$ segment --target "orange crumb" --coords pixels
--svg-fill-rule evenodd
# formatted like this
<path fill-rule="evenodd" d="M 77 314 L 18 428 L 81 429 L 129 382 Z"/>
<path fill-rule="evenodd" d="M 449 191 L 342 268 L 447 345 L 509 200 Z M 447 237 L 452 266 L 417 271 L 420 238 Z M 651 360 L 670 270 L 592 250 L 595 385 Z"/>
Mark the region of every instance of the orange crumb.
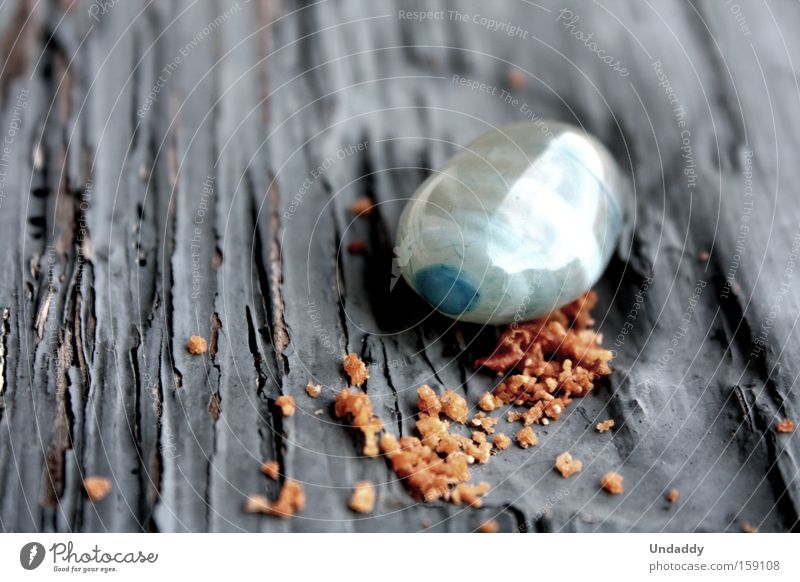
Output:
<path fill-rule="evenodd" d="M 350 499 L 349 506 L 352 510 L 361 513 L 370 513 L 374 508 L 376 496 L 374 487 L 370 481 L 358 481 L 355 485 L 352 495 Z"/>
<path fill-rule="evenodd" d="M 463 424 L 467 422 L 468 408 L 465 399 L 457 394 L 452 389 L 446 389 L 440 400 L 442 406 L 442 410 L 446 416 L 455 421 Z"/>
<path fill-rule="evenodd" d="M 472 425 L 480 428 L 489 434 L 493 434 L 495 431 L 494 426 L 498 423 L 498 418 L 491 417 L 482 412 L 479 412 L 472 418 L 471 423 Z"/>
<path fill-rule="evenodd" d="M 287 479 L 282 486 L 277 499 L 274 503 L 270 502 L 264 495 L 257 495 L 249 496 L 245 503 L 244 510 L 249 513 L 259 513 L 277 516 L 288 519 L 292 517 L 295 513 L 304 509 L 306 500 L 303 486 L 299 482 L 289 479 Z"/>
<path fill-rule="evenodd" d="M 276 399 L 275 404 L 280 409 L 283 416 L 288 417 L 292 416 L 295 412 L 295 402 L 292 396 L 286 395 L 282 395 Z"/>
<path fill-rule="evenodd" d="M 565 479 L 582 470 L 582 461 L 573 458 L 569 452 L 563 452 L 557 456 L 555 463 L 555 467 Z"/>
<path fill-rule="evenodd" d="M 267 513 L 270 505 L 269 501 L 264 495 L 252 495 L 247 498 L 245 502 L 244 511 L 248 513 Z"/>
<path fill-rule="evenodd" d="M 615 422 L 613 419 L 609 419 L 596 424 L 596 430 L 601 433 L 606 432 L 615 426 Z"/>
<path fill-rule="evenodd" d="M 749 521 L 744 521 L 741 526 L 741 528 L 742 532 L 747 533 L 757 533 L 758 529 L 752 525 Z"/>
<path fill-rule="evenodd" d="M 344 369 L 350 378 L 352 385 L 356 386 L 360 386 L 368 379 L 369 375 L 366 365 L 364 363 L 356 353 L 348 353 L 344 359 Z"/>
<path fill-rule="evenodd" d="M 208 348 L 208 343 L 202 336 L 192 335 L 189 339 L 187 343 L 187 349 L 191 354 L 198 355 L 207 352 Z"/>
<path fill-rule="evenodd" d="M 525 87 L 527 83 L 527 75 L 522 71 L 518 69 L 512 69 L 508 74 L 507 78 L 507 82 L 510 89 L 515 90 L 519 90 Z"/>
<path fill-rule="evenodd" d="M 364 254 L 367 250 L 367 246 L 365 242 L 361 240 L 354 240 L 349 243 L 347 247 L 347 251 L 351 254 Z"/>
<path fill-rule="evenodd" d="M 368 197 L 362 197 L 355 201 L 351 207 L 351 211 L 354 215 L 359 216 L 369 216 L 373 212 L 374 208 L 374 204 L 372 200 Z"/>
<path fill-rule="evenodd" d="M 476 485 L 469 483 L 459 483 L 452 492 L 452 502 L 457 505 L 463 503 L 468 504 L 475 508 L 479 508 L 482 504 L 481 496 L 484 496 L 490 489 L 488 482 L 482 482 Z"/>
<path fill-rule="evenodd" d="M 503 433 L 498 433 L 493 437 L 492 441 L 494 446 L 501 450 L 505 450 L 509 447 L 511 443 L 511 439 Z"/>
<path fill-rule="evenodd" d="M 675 503 L 678 501 L 679 497 L 679 492 L 677 489 L 673 488 L 665 495 L 665 500 L 670 503 Z"/>
<path fill-rule="evenodd" d="M 624 478 L 621 474 L 614 472 L 609 472 L 601 477 L 600 482 L 603 489 L 612 494 L 620 494 L 624 492 L 623 483 Z"/>
<path fill-rule="evenodd" d="M 495 533 L 499 530 L 499 526 L 497 522 L 491 519 L 485 521 L 481 523 L 478 529 L 479 533 Z"/>
<path fill-rule="evenodd" d="M 103 477 L 86 477 L 83 481 L 83 485 L 88 498 L 93 502 L 97 502 L 103 499 L 109 494 L 112 489 L 112 485 L 110 479 Z"/>
<path fill-rule="evenodd" d="M 481 444 L 487 442 L 487 437 L 485 432 L 477 431 L 473 431 L 471 436 L 472 436 L 473 441 L 474 441 L 479 444 Z"/>
<path fill-rule="evenodd" d="M 377 435 L 383 428 L 382 421 L 373 415 L 372 404 L 367 394 L 356 390 L 344 389 L 335 396 L 335 414 L 337 418 L 349 417 L 352 425 L 360 430 L 364 434 L 365 444 L 363 450 L 363 455 L 374 457 L 379 453 Z"/>
<path fill-rule="evenodd" d="M 787 418 L 785 418 L 776 424 L 776 432 L 787 433 L 793 432 L 795 425 L 794 421 Z"/>
<path fill-rule="evenodd" d="M 502 405 L 502 401 L 493 394 L 488 391 L 481 396 L 479 400 L 478 405 L 483 411 L 490 412 L 494 410 L 498 407 Z"/>
<path fill-rule="evenodd" d="M 313 384 L 309 382 L 305 389 L 309 397 L 313 398 L 317 398 L 321 394 L 322 388 L 320 384 Z"/>
<path fill-rule="evenodd" d="M 268 461 L 270 462 L 265 462 L 261 465 L 260 469 L 262 473 L 271 479 L 277 480 L 279 476 L 279 465 L 277 461 Z"/>
<path fill-rule="evenodd" d="M 427 413 L 433 415 L 438 415 L 441 411 L 442 405 L 435 391 L 427 385 L 422 385 L 417 391 L 419 399 L 418 400 L 418 407 L 420 412 Z"/>
<path fill-rule="evenodd" d="M 526 448 L 529 446 L 534 446 L 538 444 L 538 438 L 531 427 L 525 427 L 516 433 L 516 438 L 518 443 L 522 448 Z"/>

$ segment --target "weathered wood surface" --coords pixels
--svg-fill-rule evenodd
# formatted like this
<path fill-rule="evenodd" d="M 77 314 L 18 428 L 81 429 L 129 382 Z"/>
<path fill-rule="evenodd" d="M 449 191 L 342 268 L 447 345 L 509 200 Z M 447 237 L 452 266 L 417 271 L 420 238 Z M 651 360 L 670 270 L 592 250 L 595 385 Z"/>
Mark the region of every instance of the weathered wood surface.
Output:
<path fill-rule="evenodd" d="M 505 531 L 739 530 L 745 519 L 765 532 L 797 529 L 800 498 L 798 438 L 773 432 L 779 417 L 800 418 L 796 379 L 800 370 L 798 266 L 800 155 L 798 2 L 652 2 L 404 2 L 327 0 L 302 6 L 286 2 L 114 2 L 5 0 L 0 6 L 3 166 L 0 196 L 0 382 L 0 529 L 7 531 L 309 531 L 420 530 L 428 518 L 436 531 L 470 531 L 493 515 Z M 460 389 L 473 401 L 495 381 L 470 363 L 492 347 L 498 330 L 456 324 L 433 314 L 401 284 L 390 291 L 393 238 L 400 209 L 427 172 L 491 125 L 526 118 L 526 111 L 583 125 L 603 140 L 632 175 L 637 193 L 632 231 L 599 286 L 598 322 L 617 358 L 612 380 L 571 407 L 564 419 L 540 430 L 536 450 L 509 450 L 473 473 L 494 485 L 482 510 L 414 503 L 382 460 L 360 458 L 358 437 L 331 416 L 332 393 L 344 385 L 339 363 L 345 351 L 357 351 L 370 363 L 369 393 L 388 428 L 412 434 L 417 386 L 424 382 Z M 287 475 L 306 484 L 308 508 L 291 522 L 242 512 L 246 494 L 277 491 L 257 470 L 262 459 L 279 458 Z M 346 508 L 351 486 L 362 478 L 379 485 L 375 514 L 358 517 Z M 107 500 L 91 505 L 81 493 L 83 475 L 108 475 L 115 487 Z M 552 470 L 554 456 L 565 449 L 584 461 L 583 473 L 565 481 Z M 626 493 L 613 497 L 598 491 L 598 476 L 614 468 L 625 474 Z M 348 206 L 368 193 L 379 205 L 370 219 L 353 220 Z M 193 358 L 184 347 L 191 333 L 211 338 L 211 354 Z M 507 103 L 503 95 L 512 65 L 525 72 L 526 82 Z M 273 406 L 279 394 L 293 394 L 300 410 L 283 420 Z M 399 10 L 445 10 L 442 18 L 420 23 L 400 17 Z M 328 388 L 317 402 L 305 397 L 304 386 L 312 378 Z M 614 435 L 595 433 L 593 425 L 608 416 L 618 420 Z M 343 252 L 354 239 L 368 241 L 366 257 Z M 485 83 L 498 91 L 462 86 L 453 75 Z M 520 27 L 493 30 L 475 14 Z M 681 502 L 668 509 L 662 495 L 675 486 Z"/>

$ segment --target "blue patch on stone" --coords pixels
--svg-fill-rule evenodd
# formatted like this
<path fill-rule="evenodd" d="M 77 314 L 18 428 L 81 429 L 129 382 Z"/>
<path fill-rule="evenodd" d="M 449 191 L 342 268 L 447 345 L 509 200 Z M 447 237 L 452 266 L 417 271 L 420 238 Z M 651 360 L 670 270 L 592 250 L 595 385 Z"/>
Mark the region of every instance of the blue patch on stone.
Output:
<path fill-rule="evenodd" d="M 416 286 L 420 294 L 430 303 L 444 313 L 451 315 L 457 315 L 470 310 L 478 303 L 479 295 L 475 286 L 467 280 L 464 273 L 457 268 L 450 265 L 436 264 L 425 267 L 416 273 L 415 280 Z"/>

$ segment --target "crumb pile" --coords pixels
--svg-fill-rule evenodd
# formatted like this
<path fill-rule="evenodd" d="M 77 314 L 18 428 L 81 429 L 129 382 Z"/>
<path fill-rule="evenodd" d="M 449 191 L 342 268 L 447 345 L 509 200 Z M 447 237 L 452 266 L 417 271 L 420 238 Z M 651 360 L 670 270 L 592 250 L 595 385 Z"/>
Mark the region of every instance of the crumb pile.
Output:
<path fill-rule="evenodd" d="M 538 438 L 531 426 L 559 419 L 573 398 L 587 395 L 600 377 L 609 375 L 612 353 L 600 347 L 602 337 L 589 327 L 594 323 L 589 312 L 596 302 L 595 292 L 590 292 L 547 317 L 512 326 L 503 334 L 493 354 L 478 361 L 477 365 L 489 368 L 502 375 L 510 371 L 517 371 L 493 390 L 482 395 L 477 404 L 481 411 L 469 418 L 470 408 L 463 397 L 448 388 L 440 395 L 427 384 L 418 389 L 419 416 L 415 426 L 419 435 L 399 437 L 384 431 L 376 445 L 384 424 L 373 414 L 372 404 L 367 394 L 353 388 L 346 388 L 336 395 L 335 413 L 338 418 L 346 418 L 364 434 L 364 455 L 376 457 L 379 450 L 386 456 L 395 472 L 415 498 L 426 501 L 441 500 L 480 507 L 482 498 L 489 490 L 489 483 L 471 483 L 470 465 L 487 463 L 492 455 L 508 448 L 513 440 L 494 428 L 500 418 L 489 414 L 503 406 L 518 406 L 525 410 L 509 410 L 508 422 L 522 421 L 523 426 L 515 435 L 517 444 L 522 448 L 538 445 Z M 344 360 L 344 369 L 354 386 L 361 386 L 368 378 L 367 368 L 356 354 L 348 354 Z M 582 462 L 563 452 L 556 461 L 556 467 L 565 478 L 582 470 Z M 622 475 L 608 473 L 601 481 L 602 487 L 611 493 L 622 493 Z M 469 437 L 450 431 L 452 423 L 476 429 Z M 614 420 L 607 420 L 597 426 L 597 431 L 604 432 L 614 426 Z"/>

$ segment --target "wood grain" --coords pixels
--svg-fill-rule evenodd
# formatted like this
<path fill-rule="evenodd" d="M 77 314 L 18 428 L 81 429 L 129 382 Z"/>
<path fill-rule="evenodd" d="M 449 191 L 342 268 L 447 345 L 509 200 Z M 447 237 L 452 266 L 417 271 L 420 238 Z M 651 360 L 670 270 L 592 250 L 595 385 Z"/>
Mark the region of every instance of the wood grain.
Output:
<path fill-rule="evenodd" d="M 0 131 L 4 140 L 0 184 L 0 523 L 2 531 L 418 531 L 428 519 L 434 531 L 471 531 L 492 516 L 504 531 L 739 531 L 745 519 L 764 531 L 797 531 L 800 495 L 798 438 L 773 431 L 779 418 L 800 418 L 797 260 L 800 246 L 798 81 L 800 4 L 784 1 L 732 4 L 708 1 L 494 2 L 325 0 L 306 4 L 265 0 L 179 3 L 8 0 L 0 6 Z M 430 312 L 402 283 L 391 287 L 394 231 L 403 203 L 425 176 L 471 139 L 499 123 L 542 117 L 578 123 L 608 144 L 636 188 L 630 231 L 599 286 L 598 324 L 617 355 L 612 380 L 572 406 L 562 420 L 539 431 L 540 445 L 527 451 L 513 447 L 474 473 L 493 487 L 482 510 L 414 503 L 383 461 L 360 457 L 359 437 L 331 415 L 333 393 L 345 385 L 340 362 L 346 351 L 359 352 L 371 368 L 366 389 L 389 430 L 413 434 L 417 385 L 454 387 L 473 402 L 497 380 L 471 364 L 491 348 L 499 330 L 455 323 Z M 246 495 L 276 495 L 279 484 L 263 477 L 259 465 L 277 459 L 285 475 L 305 483 L 308 507 L 292 521 L 243 513 Z M 347 506 L 353 484 L 363 479 L 377 484 L 375 512 L 357 516 Z M 90 503 L 81 488 L 85 476 L 110 477 L 113 490 L 102 502 Z M 567 450 L 584 462 L 584 472 L 565 481 L 552 468 L 556 454 Z M 600 492 L 598 478 L 610 469 L 624 473 L 626 492 L 612 497 Z M 349 206 L 368 195 L 378 206 L 368 218 L 354 219 Z M 284 419 L 273 404 L 280 394 L 294 395 L 298 413 Z M 189 355 L 184 344 L 194 334 L 210 339 L 204 356 Z M 614 432 L 598 434 L 593 425 L 609 417 L 617 420 Z M 326 388 L 316 401 L 303 391 L 310 379 Z M 414 10 L 442 11 L 420 23 L 405 15 Z M 345 252 L 354 239 L 367 243 L 365 255 Z M 681 492 L 674 507 L 662 499 L 672 487 Z"/>

